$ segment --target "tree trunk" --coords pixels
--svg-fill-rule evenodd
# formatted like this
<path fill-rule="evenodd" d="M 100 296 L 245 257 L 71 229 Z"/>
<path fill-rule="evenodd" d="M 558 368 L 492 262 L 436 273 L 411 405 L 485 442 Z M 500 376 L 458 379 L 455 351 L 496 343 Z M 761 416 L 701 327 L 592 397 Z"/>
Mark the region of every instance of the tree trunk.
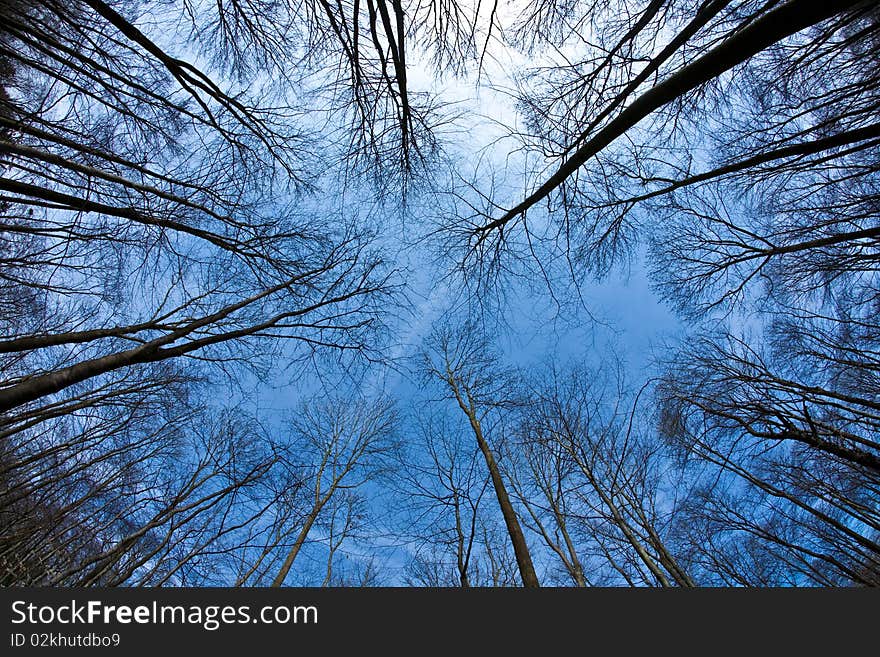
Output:
<path fill-rule="evenodd" d="M 859 0 L 792 0 L 764 14 L 708 52 L 638 97 L 615 118 L 588 140 L 537 189 L 521 202 L 502 216 L 477 230 L 483 234 L 500 227 L 522 214 L 548 196 L 581 166 L 648 115 L 679 97 L 749 59 L 756 54 L 787 37 L 860 4 Z"/>
<path fill-rule="evenodd" d="M 310 531 L 321 509 L 320 506 L 314 508 L 307 517 L 305 523 L 278 573 L 271 586 L 274 587 L 281 587 L 290 570 Z"/>
<path fill-rule="evenodd" d="M 536 588 L 540 586 L 523 532 L 503 481 L 495 458 L 485 439 L 479 420 L 472 405 L 466 405 L 461 397 L 458 385 L 454 378 L 449 378 L 449 382 L 460 406 L 467 416 L 476 438 L 479 447 L 484 457 L 513 548 L 515 556 L 524 587 Z"/>

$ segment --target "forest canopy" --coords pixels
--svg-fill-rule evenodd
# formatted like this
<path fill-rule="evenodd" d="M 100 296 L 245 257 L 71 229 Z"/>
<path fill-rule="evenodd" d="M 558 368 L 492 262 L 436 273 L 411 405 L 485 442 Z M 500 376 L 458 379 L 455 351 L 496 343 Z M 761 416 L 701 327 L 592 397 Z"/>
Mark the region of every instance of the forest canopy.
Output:
<path fill-rule="evenodd" d="M 526 1 L 410 0 L 8 0 L 0 5 L 0 585 L 35 586 L 875 586 L 880 584 L 880 10 L 871 0 Z M 624 308 L 651 345 L 609 321 L 606 305 L 626 303 L 628 280 L 649 280 L 651 293 Z M 675 316 L 672 337 L 651 324 L 649 305 Z"/>

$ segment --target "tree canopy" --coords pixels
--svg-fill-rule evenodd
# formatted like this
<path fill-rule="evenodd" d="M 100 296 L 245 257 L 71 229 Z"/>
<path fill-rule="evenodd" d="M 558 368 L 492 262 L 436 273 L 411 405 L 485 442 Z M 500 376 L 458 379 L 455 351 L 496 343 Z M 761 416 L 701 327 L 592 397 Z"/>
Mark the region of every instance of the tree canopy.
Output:
<path fill-rule="evenodd" d="M 298 584 L 745 586 L 880 585 L 880 7 L 867 0 L 654 0 L 636 1 L 294 0 L 7 0 L 0 8 L 0 578 L 3 585 L 267 585 Z M 590 291 L 601 285 L 624 286 L 628 270 L 649 277 L 656 300 L 676 313 L 681 331 L 638 370 L 602 342 L 609 330 Z M 593 341 L 563 350 L 552 338 L 564 323 L 586 328 Z"/>

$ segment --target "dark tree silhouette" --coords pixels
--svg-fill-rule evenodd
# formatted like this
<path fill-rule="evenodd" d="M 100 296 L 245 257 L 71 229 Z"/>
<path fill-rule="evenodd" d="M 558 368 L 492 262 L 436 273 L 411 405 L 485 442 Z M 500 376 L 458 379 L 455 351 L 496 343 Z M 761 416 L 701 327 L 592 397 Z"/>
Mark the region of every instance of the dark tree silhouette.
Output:
<path fill-rule="evenodd" d="M 466 417 L 488 472 L 516 559 L 522 583 L 527 587 L 538 587 L 539 583 L 528 544 L 522 530 L 517 512 L 514 507 L 498 461 L 497 450 L 490 444 L 485 427 L 489 413 L 494 409 L 500 408 L 510 401 L 504 394 L 504 374 L 498 367 L 489 343 L 480 335 L 478 327 L 472 323 L 465 323 L 459 329 L 448 326 L 439 327 L 429 339 L 423 357 L 425 371 L 430 378 L 439 381 L 445 388 L 446 395 L 451 398 Z"/>

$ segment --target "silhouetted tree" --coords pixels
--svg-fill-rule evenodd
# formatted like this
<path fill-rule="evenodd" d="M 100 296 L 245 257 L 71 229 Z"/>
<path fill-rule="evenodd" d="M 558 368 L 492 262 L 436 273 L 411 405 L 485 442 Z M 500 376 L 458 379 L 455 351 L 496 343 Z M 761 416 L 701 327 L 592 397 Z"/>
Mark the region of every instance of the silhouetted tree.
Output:
<path fill-rule="evenodd" d="M 522 530 L 517 512 L 512 502 L 498 462 L 497 449 L 491 446 L 485 428 L 487 419 L 492 411 L 512 401 L 505 395 L 505 380 L 489 344 L 480 334 L 476 324 L 466 323 L 460 327 L 440 326 L 429 338 L 423 355 L 425 371 L 430 378 L 444 385 L 446 395 L 455 402 L 466 418 L 484 460 L 514 552 L 523 585 L 527 587 L 538 587 L 539 583 L 527 542 Z"/>

